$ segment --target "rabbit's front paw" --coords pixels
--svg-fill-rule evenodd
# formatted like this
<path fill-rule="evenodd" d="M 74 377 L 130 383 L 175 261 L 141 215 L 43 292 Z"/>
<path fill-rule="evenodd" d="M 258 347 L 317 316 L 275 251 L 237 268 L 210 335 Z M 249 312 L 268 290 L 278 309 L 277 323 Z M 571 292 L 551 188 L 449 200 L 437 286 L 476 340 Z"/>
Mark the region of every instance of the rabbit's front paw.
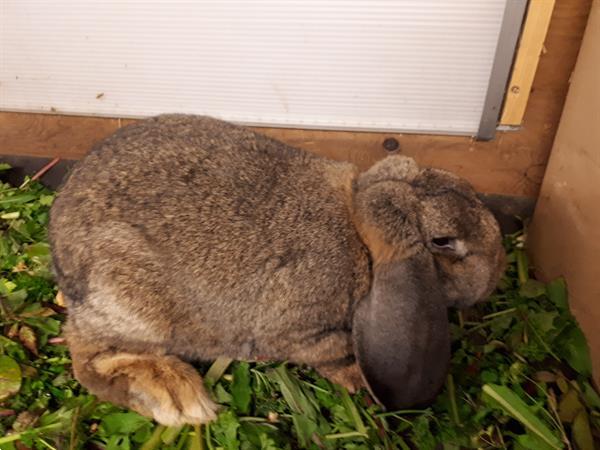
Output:
<path fill-rule="evenodd" d="M 177 426 L 185 424 L 200 424 L 209 422 L 216 419 L 217 406 L 210 398 L 208 393 L 204 388 L 201 378 L 193 367 L 174 356 L 142 355 L 122 352 L 112 353 L 107 352 L 94 358 L 92 364 L 95 371 L 100 376 L 93 381 L 96 386 L 101 379 L 108 381 L 119 379 L 125 379 L 126 383 L 119 384 L 127 386 L 127 392 L 123 396 L 125 405 L 144 415 L 152 417 L 159 423 L 170 426 Z"/>
<path fill-rule="evenodd" d="M 170 426 L 179 426 L 185 424 L 200 424 L 209 422 L 216 419 L 217 406 L 210 398 L 203 386 L 202 380 L 190 365 L 189 369 L 172 365 L 168 367 L 158 367 L 153 365 L 143 373 L 135 373 L 134 382 L 130 383 L 129 392 L 129 406 L 143 414 L 153 417 L 159 423 Z M 180 366 L 188 365 L 180 362 Z"/>
<path fill-rule="evenodd" d="M 192 366 L 173 356 L 151 356 L 120 353 L 103 360 L 97 360 L 95 366 L 99 372 L 111 372 L 121 374 L 126 374 L 129 379 L 129 406 L 144 415 L 152 416 L 157 422 L 171 426 L 206 423 L 216 419 L 217 406 L 210 398 L 204 387 L 202 380 Z"/>

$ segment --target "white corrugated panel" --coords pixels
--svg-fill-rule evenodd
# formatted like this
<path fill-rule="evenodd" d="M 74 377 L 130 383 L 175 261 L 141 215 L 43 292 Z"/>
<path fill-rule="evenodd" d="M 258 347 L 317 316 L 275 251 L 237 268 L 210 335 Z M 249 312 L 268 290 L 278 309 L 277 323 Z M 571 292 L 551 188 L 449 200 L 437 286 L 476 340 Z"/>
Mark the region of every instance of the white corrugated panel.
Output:
<path fill-rule="evenodd" d="M 506 0 L 122 0 L 118 1 L 0 0 L 0 108 L 4 110 L 43 111 L 136 118 L 169 111 L 208 114 L 237 122 L 280 126 L 462 133 L 475 133 L 480 121 Z"/>

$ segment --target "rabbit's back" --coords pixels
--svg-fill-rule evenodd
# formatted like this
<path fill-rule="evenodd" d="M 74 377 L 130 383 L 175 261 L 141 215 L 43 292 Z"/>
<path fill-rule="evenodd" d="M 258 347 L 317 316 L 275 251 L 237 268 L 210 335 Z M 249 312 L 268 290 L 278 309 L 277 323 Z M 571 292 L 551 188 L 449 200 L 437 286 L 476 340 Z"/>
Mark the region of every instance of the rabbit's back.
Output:
<path fill-rule="evenodd" d="M 73 314 L 72 326 L 86 326 L 99 334 L 135 332 L 135 318 L 140 318 L 140 328 L 147 328 L 162 320 L 155 333 L 140 337 L 140 341 L 165 340 L 178 352 L 194 353 L 198 340 L 209 340 L 213 345 L 200 356 L 213 357 L 231 348 L 245 349 L 248 358 L 265 352 L 271 357 L 284 357 L 290 339 L 301 341 L 323 329 L 349 329 L 352 304 L 369 290 L 368 255 L 355 231 L 349 215 L 350 188 L 356 170 L 350 165 L 334 162 L 300 151 L 241 127 L 207 117 L 168 115 L 146 120 L 123 129 L 97 146 L 74 170 L 60 192 L 52 211 L 50 233 L 58 281 L 71 303 Z M 108 306 L 105 298 L 94 307 L 92 296 L 109 291 L 114 293 Z M 110 317 L 112 313 L 131 316 L 131 323 L 126 325 L 115 323 L 123 317 Z M 114 326 L 101 329 L 103 322 L 115 322 Z M 119 299 L 118 291 L 133 293 Z"/>

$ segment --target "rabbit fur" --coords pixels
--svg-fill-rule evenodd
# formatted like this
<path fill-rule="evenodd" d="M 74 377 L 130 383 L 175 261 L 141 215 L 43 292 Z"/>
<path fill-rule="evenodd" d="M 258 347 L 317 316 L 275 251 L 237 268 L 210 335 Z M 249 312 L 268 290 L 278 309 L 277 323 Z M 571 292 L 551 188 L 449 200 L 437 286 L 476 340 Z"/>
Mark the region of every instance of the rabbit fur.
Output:
<path fill-rule="evenodd" d="M 411 394 L 401 393 L 391 404 L 416 403 L 434 395 L 444 377 L 449 355 L 446 307 L 470 305 L 487 297 L 502 273 L 503 253 L 498 225 L 467 182 L 440 170 L 419 168 L 411 158 L 390 155 L 362 174 L 352 164 L 333 161 L 289 146 L 248 129 L 209 117 L 173 114 L 154 117 L 125 127 L 95 146 L 87 156 L 75 165 L 52 206 L 49 232 L 55 273 L 70 310 L 65 331 L 77 379 L 99 398 L 128 406 L 167 425 L 207 422 L 215 418 L 216 407 L 189 361 L 211 360 L 221 356 L 247 360 L 267 358 L 311 365 L 328 378 L 353 390 L 369 383 L 369 366 L 386 370 L 382 361 L 397 360 L 399 369 L 392 368 L 375 395 L 384 403 L 404 375 L 412 373 Z"/>

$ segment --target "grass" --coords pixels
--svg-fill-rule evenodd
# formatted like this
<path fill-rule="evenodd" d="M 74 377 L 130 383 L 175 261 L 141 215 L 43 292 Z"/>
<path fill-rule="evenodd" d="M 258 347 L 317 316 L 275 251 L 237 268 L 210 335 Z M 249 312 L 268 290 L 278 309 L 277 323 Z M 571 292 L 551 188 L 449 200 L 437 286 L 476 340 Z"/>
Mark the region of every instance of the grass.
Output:
<path fill-rule="evenodd" d="M 451 311 L 453 356 L 446 386 L 432 405 L 425 410 L 383 411 L 363 391 L 354 395 L 318 376 L 312 369 L 277 363 L 249 363 L 220 360 L 199 369 L 206 374 L 207 387 L 223 408 L 217 421 L 206 426 L 162 427 L 137 414 L 95 399 L 73 379 L 68 351 L 60 335 L 66 313 L 49 270 L 50 254 L 46 239 L 47 214 L 55 194 L 30 179 L 20 189 L 0 183 L 0 450 L 27 449 L 264 449 L 456 449 L 463 448 L 548 449 L 571 448 L 590 450 L 600 435 L 600 397 L 590 383 L 591 367 L 587 342 L 569 311 L 565 283 L 558 279 L 546 285 L 530 278 L 522 235 L 507 236 L 505 242 L 509 256 L 509 269 L 490 301 L 463 312 Z"/>

